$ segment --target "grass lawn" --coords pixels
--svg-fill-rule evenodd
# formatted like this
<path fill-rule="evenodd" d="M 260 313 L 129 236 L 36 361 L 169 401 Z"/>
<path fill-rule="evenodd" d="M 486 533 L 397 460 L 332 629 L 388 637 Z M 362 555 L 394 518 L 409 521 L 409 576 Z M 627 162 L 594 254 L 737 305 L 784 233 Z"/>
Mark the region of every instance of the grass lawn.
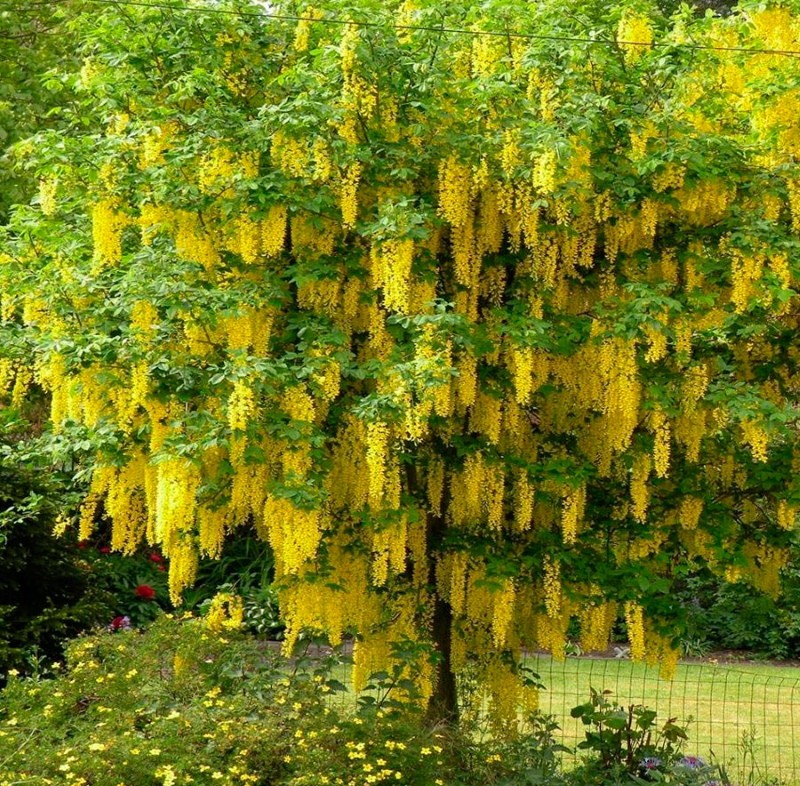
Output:
<path fill-rule="evenodd" d="M 613 691 L 613 698 L 622 704 L 642 703 L 658 711 L 659 720 L 675 717 L 680 722 L 693 717 L 688 727 L 689 741 L 686 752 L 709 758 L 712 751 L 717 761 L 731 764 L 729 771 L 734 782 L 744 783 L 753 770 L 761 777 L 775 776 L 785 783 L 800 784 L 800 668 L 747 664 L 719 665 L 712 663 L 680 664 L 673 682 L 658 679 L 658 668 L 619 659 L 570 658 L 561 664 L 544 655 L 529 657 L 528 663 L 541 677 L 546 689 L 541 692 L 540 705 L 544 712 L 554 715 L 563 731 L 566 744 L 573 744 L 584 737 L 582 724 L 570 717 L 570 708 L 588 700 L 590 687 Z"/>

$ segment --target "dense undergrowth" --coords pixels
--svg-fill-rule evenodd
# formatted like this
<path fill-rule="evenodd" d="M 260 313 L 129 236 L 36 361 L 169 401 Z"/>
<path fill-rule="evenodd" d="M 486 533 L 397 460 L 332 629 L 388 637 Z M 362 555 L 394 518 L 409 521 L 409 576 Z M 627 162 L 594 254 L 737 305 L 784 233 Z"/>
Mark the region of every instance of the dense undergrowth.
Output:
<path fill-rule="evenodd" d="M 516 785 L 545 783 L 581 785 L 661 780 L 697 786 L 720 778 L 718 771 L 681 752 L 682 732 L 674 723 L 657 724 L 654 711 L 622 709 L 601 693 L 577 710 L 587 723 L 585 764 L 569 772 L 562 770 L 554 723 L 534 714 L 522 733 L 490 734 L 478 724 L 464 723 L 458 730 L 427 725 L 419 712 L 394 703 L 390 679 L 378 677 L 373 691 L 359 702 L 335 676 L 342 674 L 340 659 L 324 651 L 288 660 L 258 639 L 234 629 L 238 624 L 235 603 L 230 617 L 221 606 L 203 618 L 162 616 L 146 632 L 124 628 L 78 638 L 69 645 L 65 663 L 48 674 L 24 678 L 13 674 L 0 700 L 0 785 L 7 786 L 174 786 L 181 784 L 284 786 L 395 784 L 426 786 Z"/>

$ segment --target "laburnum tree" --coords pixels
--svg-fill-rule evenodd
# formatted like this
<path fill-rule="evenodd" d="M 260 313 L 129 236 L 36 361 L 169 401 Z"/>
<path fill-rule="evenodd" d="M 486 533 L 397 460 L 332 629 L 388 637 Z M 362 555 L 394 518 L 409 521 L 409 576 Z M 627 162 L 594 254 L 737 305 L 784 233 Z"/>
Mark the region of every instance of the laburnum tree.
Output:
<path fill-rule="evenodd" d="M 500 725 L 536 697 L 520 663 L 522 648 L 544 648 L 562 658 L 569 624 L 578 624 L 584 649 L 604 648 L 616 618 L 626 619 L 632 658 L 660 660 L 667 675 L 676 663 L 682 611 L 670 588 L 694 565 L 774 594 L 800 504 L 798 423 L 800 168 L 800 24 L 789 5 L 743 5 L 727 18 L 681 10 L 668 19 L 646 4 L 510 0 L 330 1 L 322 9 L 288 1 L 266 6 L 229 1 L 180 9 L 100 3 L 81 22 L 83 68 L 68 76 L 70 127 L 16 145 L 15 161 L 40 191 L 29 206 L 19 206 L 2 240 L 0 387 L 15 406 L 36 388 L 50 395 L 52 443 L 88 456 L 91 485 L 76 526 L 86 538 L 101 512 L 113 522 L 113 548 L 131 552 L 143 539 L 165 551 L 174 600 L 192 582 L 200 555 L 217 556 L 225 539 L 250 526 L 273 546 L 288 650 L 306 628 L 325 634 L 333 645 L 355 636 L 353 685 L 360 688 L 371 673 L 406 667 L 401 687 L 441 715 L 454 715 L 457 681 L 468 676 Z"/>

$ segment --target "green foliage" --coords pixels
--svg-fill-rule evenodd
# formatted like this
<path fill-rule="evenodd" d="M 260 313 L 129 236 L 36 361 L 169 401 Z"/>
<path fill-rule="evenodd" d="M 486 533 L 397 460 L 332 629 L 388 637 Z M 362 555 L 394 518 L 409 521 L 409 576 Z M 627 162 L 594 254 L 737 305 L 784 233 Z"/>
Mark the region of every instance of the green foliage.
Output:
<path fill-rule="evenodd" d="M 676 595 L 687 612 L 687 627 L 683 645 L 687 656 L 702 656 L 713 650 L 729 650 L 744 651 L 752 657 L 778 659 L 794 658 L 800 650 L 800 568 L 797 562 L 797 549 L 793 547 L 791 560 L 782 573 L 781 591 L 778 597 L 756 594 L 746 585 L 739 583 L 730 584 L 706 572 L 695 572 L 676 588 Z"/>
<path fill-rule="evenodd" d="M 730 786 L 727 772 L 691 756 L 679 756 L 685 733 L 671 721 L 658 727 L 655 712 L 639 706 L 624 709 L 595 691 L 590 702 L 572 711 L 587 723 L 588 755 L 576 769 L 565 765 L 556 722 L 537 713 L 531 714 L 521 735 L 491 735 L 480 725 L 457 730 L 427 727 L 421 713 L 394 707 L 390 701 L 356 702 L 339 679 L 344 672 L 338 655 L 309 641 L 298 656 L 288 659 L 256 638 L 233 630 L 211 631 L 208 620 L 187 614 L 179 618 L 165 614 L 145 631 L 102 632 L 74 640 L 67 649 L 66 662 L 53 679 L 11 677 L 0 699 L 0 783 L 23 781 L 31 786 L 66 786 L 84 780 L 94 786 L 176 786 L 183 783 L 204 786 L 368 786 L 379 782 L 405 786 L 606 786 L 657 781 L 678 786 L 699 786 L 712 780 Z M 375 674 L 372 683 L 378 688 L 392 676 Z"/>
<path fill-rule="evenodd" d="M 8 443 L 27 426 L 6 412 L 2 424 L 5 429 L 0 445 L 0 672 L 13 668 L 23 671 L 35 671 L 48 661 L 59 656 L 64 641 L 101 620 L 110 620 L 114 597 L 105 589 L 92 583 L 87 564 L 78 550 L 53 535 L 53 528 L 59 514 L 75 503 L 75 494 L 58 474 L 47 470 L 43 456 L 30 451 L 23 455 Z"/>
<path fill-rule="evenodd" d="M 274 560 L 270 546 L 250 532 L 246 531 L 225 543 L 217 559 L 203 559 L 200 564 L 196 584 L 184 593 L 184 607 L 190 610 L 204 609 L 218 592 L 229 592 L 241 596 L 244 608 L 243 622 L 245 629 L 263 638 L 278 640 L 282 639 L 285 626 L 280 616 L 277 591 L 273 586 L 274 574 Z"/>
<path fill-rule="evenodd" d="M 569 748 L 557 742 L 556 736 L 559 726 L 553 719 L 540 713 L 533 713 L 527 718 L 526 733 L 517 737 L 502 738 L 496 742 L 493 750 L 485 759 L 490 766 L 485 778 L 485 782 L 496 783 L 500 786 L 537 786 L 547 784 L 553 786 L 567 780 L 561 771 L 561 754 L 572 752 Z"/>
<path fill-rule="evenodd" d="M 642 705 L 632 705 L 624 707 L 609 699 L 610 691 L 598 691 L 592 688 L 590 699 L 587 703 L 574 707 L 571 712 L 572 717 L 580 719 L 587 728 L 584 740 L 578 745 L 579 749 L 592 751 L 596 759 L 594 763 L 603 769 L 627 773 L 632 776 L 653 770 L 667 768 L 676 761 L 683 744 L 688 738 L 686 731 L 675 723 L 675 719 L 669 719 L 659 728 L 656 722 L 657 712 Z"/>
<path fill-rule="evenodd" d="M 479 743 L 450 731 L 426 729 L 419 714 L 369 706 L 354 711 L 355 704 L 336 694 L 343 688 L 335 678 L 341 669 L 334 657 L 319 656 L 289 661 L 253 638 L 236 632 L 212 633 L 200 618 L 161 616 L 146 632 L 105 632 L 76 640 L 69 648 L 63 675 L 51 680 L 12 678 L 4 693 L 0 719 L 0 781 L 20 779 L 33 786 L 73 783 L 83 777 L 94 786 L 116 786 L 121 782 L 145 786 L 183 783 L 267 786 L 391 783 L 419 786 L 481 784 L 494 767 L 492 782 L 511 783 L 499 776 L 518 765 L 554 767 L 551 726 L 538 725 L 533 737 L 517 749 L 510 743 Z M 513 748 L 515 756 L 498 767 L 493 764 Z"/>
<path fill-rule="evenodd" d="M 109 597 L 109 616 L 97 622 L 108 625 L 114 617 L 126 617 L 133 627 L 143 626 L 151 622 L 163 611 L 172 607 L 169 601 L 166 583 L 164 560 L 156 551 L 145 549 L 131 555 L 114 554 L 108 545 L 95 545 L 94 541 L 78 543 L 91 586 Z"/>
<path fill-rule="evenodd" d="M 79 14 L 84 3 L 79 0 L 66 0 L 54 3 L 28 2 L 24 0 L 9 0 L 0 9 L 0 60 L 3 68 L 0 83 L 0 225 L 7 220 L 10 208 L 15 203 L 27 203 L 37 188 L 15 168 L 13 155 L 9 153 L 14 144 L 48 127 L 58 127 L 60 111 L 64 98 L 63 70 L 75 61 L 75 37 L 68 23 Z"/>

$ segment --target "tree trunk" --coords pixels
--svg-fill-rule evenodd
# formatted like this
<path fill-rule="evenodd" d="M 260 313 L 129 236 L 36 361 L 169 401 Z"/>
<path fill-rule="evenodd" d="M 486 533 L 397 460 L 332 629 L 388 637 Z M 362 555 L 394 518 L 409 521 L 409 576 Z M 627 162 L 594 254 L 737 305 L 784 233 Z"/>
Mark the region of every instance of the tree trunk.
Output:
<path fill-rule="evenodd" d="M 430 724 L 456 724 L 458 720 L 458 706 L 455 676 L 452 670 L 451 647 L 452 623 L 452 614 L 449 604 L 436 595 L 435 602 L 432 631 L 433 640 L 439 659 L 436 665 L 435 682 L 434 692 L 430 698 L 427 710 L 427 716 Z"/>
<path fill-rule="evenodd" d="M 452 667 L 451 646 L 452 624 L 452 611 L 448 602 L 436 593 L 435 556 L 443 543 L 446 527 L 444 517 L 429 514 L 427 521 L 427 541 L 429 562 L 428 569 L 428 580 L 434 600 L 434 609 L 431 634 L 437 657 L 435 668 L 435 686 L 427 707 L 426 715 L 431 724 L 456 724 L 459 718 L 456 682 Z M 406 468 L 409 491 L 420 500 L 420 489 L 416 466 L 409 464 Z M 441 510 L 447 510 L 449 495 L 449 485 L 445 482 Z"/>

